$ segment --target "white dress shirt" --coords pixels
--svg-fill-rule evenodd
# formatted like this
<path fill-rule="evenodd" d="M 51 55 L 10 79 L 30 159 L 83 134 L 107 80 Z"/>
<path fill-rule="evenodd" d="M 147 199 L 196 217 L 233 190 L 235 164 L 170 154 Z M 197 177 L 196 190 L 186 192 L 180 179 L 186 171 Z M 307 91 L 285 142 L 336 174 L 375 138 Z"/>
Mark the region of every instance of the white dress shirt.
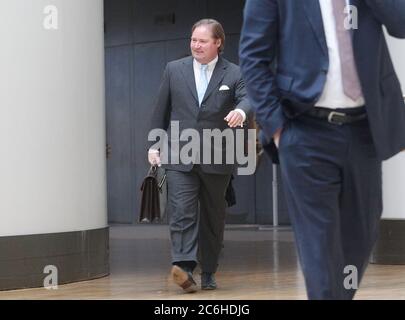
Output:
<path fill-rule="evenodd" d="M 338 108 L 350 108 L 363 106 L 365 102 L 363 95 L 355 101 L 345 95 L 343 88 L 340 58 L 336 30 L 334 14 L 333 13 L 332 0 L 319 0 L 321 9 L 325 34 L 329 57 L 329 68 L 325 85 L 321 96 L 315 105 L 316 106 L 335 109 Z"/>

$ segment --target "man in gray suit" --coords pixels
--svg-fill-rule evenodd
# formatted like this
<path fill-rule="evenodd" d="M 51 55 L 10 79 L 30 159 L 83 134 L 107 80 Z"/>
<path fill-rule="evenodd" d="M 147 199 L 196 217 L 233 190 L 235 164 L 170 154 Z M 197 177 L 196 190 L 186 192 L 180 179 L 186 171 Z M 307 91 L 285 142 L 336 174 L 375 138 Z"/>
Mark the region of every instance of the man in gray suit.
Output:
<path fill-rule="evenodd" d="M 168 188 L 168 205 L 170 209 L 170 229 L 172 248 L 172 274 L 174 282 L 186 292 L 196 292 L 196 284 L 192 274 L 199 260 L 201 268 L 201 288 L 207 290 L 217 289 L 214 275 L 217 269 L 219 256 L 222 246 L 225 221 L 225 193 L 235 165 L 226 161 L 225 156 L 232 150 L 232 144 L 222 135 L 219 140 L 221 144 L 201 145 L 200 151 L 192 155 L 192 161 L 184 161 L 180 151 L 189 141 L 173 134 L 177 130 L 180 134 L 192 129 L 202 138 L 208 130 L 219 129 L 221 133 L 226 129 L 242 126 L 250 109 L 239 67 L 229 62 L 220 56 L 224 48 L 225 34 L 221 24 L 211 19 L 202 19 L 193 26 L 190 46 L 192 56 L 168 63 L 164 72 L 152 120 L 152 129 L 160 128 L 167 132 L 171 159 L 165 162 L 163 152 L 152 145 L 148 152 L 149 162 L 153 165 L 162 165 L 166 169 Z M 212 161 L 214 155 L 219 152 L 222 156 L 222 161 Z M 208 152 L 209 156 L 204 158 L 204 152 Z"/>

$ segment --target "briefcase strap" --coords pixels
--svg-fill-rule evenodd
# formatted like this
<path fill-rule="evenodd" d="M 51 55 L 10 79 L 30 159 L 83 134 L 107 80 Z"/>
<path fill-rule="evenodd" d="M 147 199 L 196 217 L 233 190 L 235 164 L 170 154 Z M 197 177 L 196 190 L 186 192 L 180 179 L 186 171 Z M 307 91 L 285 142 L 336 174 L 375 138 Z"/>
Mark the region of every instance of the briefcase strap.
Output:
<path fill-rule="evenodd" d="M 165 173 L 158 185 L 159 191 L 162 191 L 162 187 L 166 179 L 166 173 Z"/>

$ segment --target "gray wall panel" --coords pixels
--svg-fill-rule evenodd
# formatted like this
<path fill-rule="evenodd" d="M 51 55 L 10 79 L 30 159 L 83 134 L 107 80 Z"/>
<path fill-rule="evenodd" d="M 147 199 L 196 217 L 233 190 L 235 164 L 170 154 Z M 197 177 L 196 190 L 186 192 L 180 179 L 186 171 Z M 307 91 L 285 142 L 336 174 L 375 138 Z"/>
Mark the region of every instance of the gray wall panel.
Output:
<path fill-rule="evenodd" d="M 114 46 L 128 44 L 132 42 L 131 31 L 131 14 L 132 0 L 105 0 L 104 3 L 105 11 L 104 9 L 104 14 L 105 38 L 105 46 L 109 47 Z"/>
<path fill-rule="evenodd" d="M 134 205 L 134 218 L 133 222 L 137 221 L 139 213 L 141 195 L 140 190 L 142 182 L 148 171 L 149 167 L 147 160 L 147 138 L 149 131 L 153 111 L 153 107 L 161 80 L 162 72 L 166 63 L 165 46 L 164 42 L 143 44 L 134 46 L 133 59 L 133 87 L 131 88 L 134 99 L 131 115 L 132 128 L 131 133 L 133 144 L 133 151 L 131 157 L 132 168 L 136 168 L 134 177 L 135 189 L 133 193 Z"/>
<path fill-rule="evenodd" d="M 166 48 L 166 57 L 167 61 L 177 60 L 177 59 L 190 55 L 190 42 L 188 38 L 187 39 L 173 40 L 165 42 Z"/>
<path fill-rule="evenodd" d="M 225 50 L 223 56 L 230 61 L 238 65 L 239 65 L 239 58 L 238 54 L 239 44 L 240 35 L 238 34 L 230 34 L 232 35 L 227 34 L 226 37 L 225 46 Z"/>
<path fill-rule="evenodd" d="M 273 192 L 272 188 L 273 180 L 273 168 L 270 160 L 264 153 L 255 175 L 256 179 L 256 190 L 255 194 L 256 204 L 256 223 L 261 224 L 273 224 Z M 281 225 L 286 225 L 290 224 L 285 201 L 284 194 L 282 190 L 283 186 L 282 184 L 281 173 L 278 165 L 277 169 L 278 191 L 278 223 Z"/>
<path fill-rule="evenodd" d="M 256 199 L 256 222 L 262 224 L 268 224 L 272 223 L 272 218 L 273 210 L 272 205 L 273 201 L 272 186 L 272 181 L 273 177 L 272 170 L 272 165 L 269 160 L 267 156 L 263 154 L 260 160 L 259 165 L 257 169 L 255 182 L 256 184 L 255 201 Z"/>
<path fill-rule="evenodd" d="M 149 42 L 154 41 L 164 41 L 174 39 L 189 38 L 191 26 L 200 18 L 205 17 L 206 11 L 206 1 L 196 0 L 136 0 L 134 5 L 133 37 L 135 43 Z M 169 17 L 174 14 L 174 21 L 166 20 L 165 19 L 157 21 L 157 17 Z"/>
<path fill-rule="evenodd" d="M 233 186 L 235 191 L 236 201 L 236 205 L 227 209 L 228 214 L 226 220 L 227 223 L 246 223 L 251 224 L 255 223 L 255 176 L 240 176 L 234 175 Z"/>
<path fill-rule="evenodd" d="M 226 33 L 233 34 L 240 34 L 242 24 L 243 14 L 242 9 L 244 5 L 245 0 L 207 0 L 207 17 L 216 19 L 216 20 L 220 21 L 224 28 Z"/>
<path fill-rule="evenodd" d="M 130 153 L 133 143 L 130 135 L 131 121 L 129 116 L 131 108 L 131 77 L 130 68 L 132 56 L 131 55 L 132 48 L 128 46 L 123 47 L 107 48 L 105 57 L 106 67 L 106 106 L 107 128 L 107 144 L 111 146 L 111 153 L 107 161 L 108 197 L 108 209 L 110 222 L 125 223 L 131 222 L 132 200 L 133 196 L 131 179 L 133 168 L 131 165 Z"/>

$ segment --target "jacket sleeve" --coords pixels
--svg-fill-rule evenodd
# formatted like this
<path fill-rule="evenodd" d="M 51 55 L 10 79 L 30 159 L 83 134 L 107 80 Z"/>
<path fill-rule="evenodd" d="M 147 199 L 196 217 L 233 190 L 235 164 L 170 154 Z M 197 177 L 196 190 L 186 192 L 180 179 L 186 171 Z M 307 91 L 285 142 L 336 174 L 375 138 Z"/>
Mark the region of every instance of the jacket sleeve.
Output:
<path fill-rule="evenodd" d="M 244 22 L 242 28 L 240 44 L 240 64 L 248 95 L 252 105 L 253 110 L 256 114 L 256 119 L 262 129 L 263 134 L 262 143 L 270 143 L 275 132 L 284 126 L 286 119 L 282 111 L 278 89 L 276 83 L 275 76 L 270 67 L 273 62 L 276 58 L 278 39 L 278 9 L 277 0 L 247 0 L 244 9 Z"/>
<path fill-rule="evenodd" d="M 370 7 L 376 18 L 379 21 L 386 27 L 389 34 L 394 37 L 401 38 L 405 38 L 405 0 L 365 0 L 366 4 Z"/>
<path fill-rule="evenodd" d="M 239 109 L 243 110 L 246 116 L 247 118 L 251 112 L 251 106 L 248 98 L 247 95 L 244 81 L 241 76 L 240 71 L 239 72 L 239 79 L 236 84 L 235 93 L 235 109 Z"/>

